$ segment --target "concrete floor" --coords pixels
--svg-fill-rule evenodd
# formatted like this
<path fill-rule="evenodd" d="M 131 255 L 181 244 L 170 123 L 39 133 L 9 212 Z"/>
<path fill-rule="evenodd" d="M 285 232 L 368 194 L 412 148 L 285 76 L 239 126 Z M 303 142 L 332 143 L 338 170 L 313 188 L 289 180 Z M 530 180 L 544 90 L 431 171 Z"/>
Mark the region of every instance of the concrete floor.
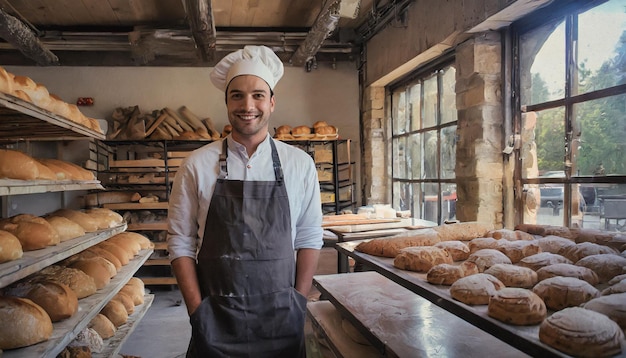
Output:
<path fill-rule="evenodd" d="M 121 357 L 162 358 L 174 358 L 185 357 L 191 333 L 188 315 L 181 294 L 175 287 L 163 287 L 153 286 L 150 293 L 155 295 L 154 301 L 148 311 L 130 336 L 123 345 L 119 353 Z M 337 251 L 333 248 L 323 248 L 321 252 L 318 267 L 316 274 L 320 275 L 337 273 Z M 314 287 L 308 297 L 311 302 L 319 299 L 319 293 Z M 310 325 L 307 323 L 306 330 L 308 336 L 312 336 Z M 314 343 L 307 336 L 307 345 Z M 321 357 L 326 354 L 315 354 L 314 357 Z M 319 346 L 313 349 L 319 352 Z"/>

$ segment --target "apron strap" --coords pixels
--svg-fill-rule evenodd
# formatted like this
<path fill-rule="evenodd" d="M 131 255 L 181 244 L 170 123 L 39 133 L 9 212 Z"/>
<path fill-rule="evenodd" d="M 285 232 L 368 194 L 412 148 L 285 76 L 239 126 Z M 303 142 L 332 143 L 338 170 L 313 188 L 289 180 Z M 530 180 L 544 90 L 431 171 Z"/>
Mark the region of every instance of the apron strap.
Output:
<path fill-rule="evenodd" d="M 227 144 L 227 140 L 226 138 L 223 140 L 222 151 L 220 154 L 219 159 L 220 173 L 219 178 L 223 179 L 227 179 L 228 178 L 227 157 L 228 155 L 227 150 L 228 146 Z"/>

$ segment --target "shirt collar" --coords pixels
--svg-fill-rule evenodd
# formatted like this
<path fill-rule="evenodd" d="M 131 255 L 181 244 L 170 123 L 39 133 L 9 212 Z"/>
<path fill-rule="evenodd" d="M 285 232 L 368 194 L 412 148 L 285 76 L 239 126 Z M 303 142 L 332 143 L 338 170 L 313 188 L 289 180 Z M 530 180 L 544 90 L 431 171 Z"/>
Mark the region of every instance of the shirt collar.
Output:
<path fill-rule="evenodd" d="M 236 153 L 242 157 L 247 157 L 247 153 L 246 149 L 244 145 L 238 142 L 233 139 L 231 134 L 224 138 L 227 139 L 228 148 L 232 153 Z M 258 145 L 257 149 L 253 155 L 253 157 L 259 155 L 263 154 L 267 151 L 270 150 L 270 146 L 269 142 L 271 138 L 268 132 L 265 139 Z"/>

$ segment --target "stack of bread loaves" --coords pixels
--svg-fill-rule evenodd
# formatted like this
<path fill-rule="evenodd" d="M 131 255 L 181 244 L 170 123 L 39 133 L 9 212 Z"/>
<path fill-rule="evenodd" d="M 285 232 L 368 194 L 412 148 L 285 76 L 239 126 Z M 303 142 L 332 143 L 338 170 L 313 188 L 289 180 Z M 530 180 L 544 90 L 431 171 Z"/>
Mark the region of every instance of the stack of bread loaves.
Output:
<path fill-rule="evenodd" d="M 16 150 L 0 149 L 0 179 L 37 180 L 67 180 L 90 181 L 95 179 L 94 173 L 73 163 L 57 159 L 43 158 L 37 159 L 32 157 L 25 153 Z"/>
<path fill-rule="evenodd" d="M 293 127 L 286 125 L 282 125 L 275 129 L 275 133 L 274 138 L 281 140 L 300 140 L 323 139 L 338 139 L 337 127 L 329 125 L 326 121 L 316 121 L 311 128 L 304 125 Z"/>
<path fill-rule="evenodd" d="M 67 103 L 54 94 L 49 93 L 48 89 L 42 84 L 38 84 L 30 78 L 26 76 L 15 75 L 6 71 L 4 68 L 0 67 L 0 91 L 18 98 L 22 100 L 33 104 L 38 107 L 65 118 L 99 133 L 104 133 L 98 121 L 92 118 L 87 117 L 80 111 L 76 105 Z"/>

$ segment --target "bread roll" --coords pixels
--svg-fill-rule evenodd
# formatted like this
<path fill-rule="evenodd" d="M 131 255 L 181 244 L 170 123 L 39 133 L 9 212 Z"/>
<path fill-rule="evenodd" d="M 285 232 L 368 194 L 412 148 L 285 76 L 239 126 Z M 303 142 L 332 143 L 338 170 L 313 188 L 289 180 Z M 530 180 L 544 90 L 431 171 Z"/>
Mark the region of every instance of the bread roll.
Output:
<path fill-rule="evenodd" d="M 610 295 L 624 293 L 626 292 L 626 279 L 625 279 L 606 288 L 602 291 L 602 295 Z"/>
<path fill-rule="evenodd" d="M 313 128 L 316 129 L 322 127 L 327 127 L 328 125 L 329 124 L 325 121 L 317 121 L 313 124 Z"/>
<path fill-rule="evenodd" d="M 559 236 L 549 235 L 551 236 L 542 237 L 537 240 L 542 252 L 549 252 L 555 254 L 560 254 L 561 251 L 566 249 L 577 244 L 573 241 Z"/>
<path fill-rule="evenodd" d="M 324 135 L 333 135 L 337 134 L 337 128 L 333 126 L 324 126 L 322 127 L 318 127 L 314 129 L 315 134 Z"/>
<path fill-rule="evenodd" d="M 222 137 L 226 137 L 228 135 L 232 132 L 232 125 L 228 124 L 223 127 L 222 136 Z"/>
<path fill-rule="evenodd" d="M 559 253 L 574 263 L 587 256 L 599 254 L 618 254 L 617 250 L 613 249 L 609 247 L 588 242 L 583 242 L 570 247 L 566 248 Z"/>
<path fill-rule="evenodd" d="M 525 240 L 535 240 L 535 237 L 532 235 L 520 230 L 499 229 L 497 230 L 492 230 L 487 233 L 487 237 L 492 237 L 497 240 L 506 240 L 510 241 Z"/>
<path fill-rule="evenodd" d="M 597 297 L 585 303 L 582 307 L 594 311 L 604 314 L 617 323 L 622 329 L 626 329 L 626 293 L 619 293 L 610 295 Z"/>
<path fill-rule="evenodd" d="M 291 127 L 287 125 L 282 125 L 275 129 L 275 134 L 279 135 L 284 134 L 291 134 Z"/>
<path fill-rule="evenodd" d="M 24 347 L 48 340 L 52 334 L 53 326 L 49 316 L 42 308 L 28 299 L 16 297 L 4 296 L 0 296 L 0 330 L 0 349 L 4 350 Z"/>
<path fill-rule="evenodd" d="M 49 216 L 44 218 L 51 226 L 55 229 L 59 236 L 60 242 L 62 242 L 76 238 L 85 235 L 85 229 L 77 223 L 65 217 L 57 216 Z"/>
<path fill-rule="evenodd" d="M 25 282 L 20 285 L 6 288 L 5 293 L 10 295 L 29 299 L 46 311 L 52 322 L 57 322 L 71 317 L 78 310 L 78 299 L 75 293 L 66 285 L 54 280 L 42 280 L 34 282 Z"/>
<path fill-rule="evenodd" d="M 292 129 L 291 131 L 292 135 L 304 135 L 311 134 L 311 128 L 306 126 L 298 126 L 293 128 Z"/>
<path fill-rule="evenodd" d="M 579 357 L 609 357 L 621 353 L 620 341 L 624 337 L 623 332 L 617 324 L 605 315 L 586 309 L 578 307 L 569 307 L 553 314 L 545 319 L 541 324 L 539 330 L 539 337 L 540 341 L 564 353 Z"/>
<path fill-rule="evenodd" d="M 495 292 L 495 293 L 490 299 L 488 305 L 488 315 L 505 323 L 516 325 L 533 325 L 541 323 L 547 315 L 547 311 L 546 306 L 540 297 L 528 289 L 520 288 L 503 288 Z"/>
<path fill-rule="evenodd" d="M 538 282 L 538 276 L 536 272 L 529 268 L 517 266 L 509 264 L 495 264 L 483 272 L 489 274 L 499 279 L 506 287 L 531 288 Z"/>
<path fill-rule="evenodd" d="M 453 262 L 451 257 L 447 251 L 433 246 L 424 246 L 422 247 L 408 247 L 401 250 L 399 254 L 395 257 L 393 264 L 396 268 L 413 271 L 422 272 L 426 272 L 435 265 L 445 263 L 450 264 Z"/>
<path fill-rule="evenodd" d="M 471 263 L 464 265 L 444 264 L 446 263 L 433 266 L 430 270 L 428 270 L 426 278 L 429 283 L 440 285 L 451 285 L 461 278 L 478 273 L 478 269 L 476 265 Z"/>
<path fill-rule="evenodd" d="M 496 244 L 496 249 L 500 251 L 506 255 L 510 259 L 512 263 L 516 263 L 525 257 L 533 255 L 542 252 L 538 244 L 535 240 L 529 241 L 513 241 L 501 240 Z"/>
<path fill-rule="evenodd" d="M 103 314 L 99 313 L 91 320 L 88 326 L 89 328 L 93 329 L 100 335 L 102 339 L 107 339 L 114 336 L 117 330 L 114 324 Z"/>
<path fill-rule="evenodd" d="M 110 272 L 109 264 L 115 271 L 115 268 L 112 263 L 103 258 L 92 258 L 88 259 L 81 259 L 76 261 L 72 263 L 69 267 L 81 270 L 93 278 L 97 289 L 100 289 L 104 287 L 109 283 L 112 276 Z"/>
<path fill-rule="evenodd" d="M 21 180 L 36 180 L 39 176 L 39 171 L 34 159 L 30 156 L 24 153 L 14 150 L 0 149 L 0 178 L 16 179 Z"/>
<path fill-rule="evenodd" d="M 477 265 L 479 272 L 483 272 L 487 269 L 496 264 L 511 264 L 511 260 L 505 255 L 501 252 L 497 250 L 491 249 L 481 249 L 471 254 L 466 261 L 474 263 Z"/>
<path fill-rule="evenodd" d="M 434 246 L 445 250 L 449 253 L 453 261 L 462 261 L 467 259 L 470 254 L 470 250 L 468 246 L 462 241 L 455 240 L 453 241 L 443 241 L 435 244 Z"/>
<path fill-rule="evenodd" d="M 600 283 L 604 283 L 609 281 L 615 276 L 626 273 L 626 258 L 620 256 L 615 254 L 598 254 L 584 257 L 575 263 L 574 265 L 586 267 L 594 271 L 598 276 Z"/>
<path fill-rule="evenodd" d="M 116 300 L 110 300 L 103 308 L 100 313 L 104 315 L 112 322 L 115 327 L 118 327 L 125 323 L 128 319 L 128 314 L 125 307 L 120 301 Z"/>
<path fill-rule="evenodd" d="M 572 261 L 560 255 L 547 252 L 542 252 L 537 254 L 525 257 L 517 264 L 521 266 L 530 268 L 536 271 L 545 266 L 560 263 L 565 263 L 572 264 Z"/>
<path fill-rule="evenodd" d="M 0 263 L 6 262 L 19 259 L 23 256 L 23 250 L 21 244 L 19 240 L 16 236 L 9 232 L 4 230 L 0 230 Z"/>
<path fill-rule="evenodd" d="M 438 234 L 440 241 L 447 241 L 451 240 L 468 241 L 480 237 L 484 237 L 489 231 L 493 229 L 493 225 L 479 222 L 462 222 L 464 223 L 446 224 L 434 227 L 431 229 L 435 230 Z"/>
<path fill-rule="evenodd" d="M 570 277 L 574 277 L 588 282 L 590 285 L 595 286 L 599 284 L 599 280 L 597 274 L 592 270 L 588 268 L 571 264 L 559 263 L 540 268 L 537 272 L 538 280 L 542 281 L 548 278 L 557 276 Z"/>
<path fill-rule="evenodd" d="M 557 311 L 567 307 L 578 306 L 588 301 L 593 298 L 600 296 L 600 292 L 594 287 L 585 281 L 572 277 L 565 277 L 558 276 L 546 279 L 538 283 L 533 288 L 533 292 L 542 298 L 548 308 Z"/>
<path fill-rule="evenodd" d="M 426 229 L 410 236 L 402 236 L 386 238 L 373 239 L 359 243 L 355 248 L 356 250 L 370 255 L 394 258 L 399 254 L 400 250 L 407 247 L 420 246 L 432 246 L 440 241 L 436 232 L 430 229 Z"/>
<path fill-rule="evenodd" d="M 97 290 L 96 284 L 94 279 L 83 271 L 75 268 L 61 266 L 59 265 L 51 265 L 41 270 L 38 275 L 45 279 L 53 279 L 67 285 L 75 294 L 78 299 L 84 298 L 94 294 Z"/>
<path fill-rule="evenodd" d="M 490 237 L 482 237 L 478 238 L 475 238 L 468 242 L 468 247 L 470 251 L 470 254 L 482 249 L 496 249 L 498 242 L 499 241 L 495 239 Z"/>
<path fill-rule="evenodd" d="M 489 299 L 499 290 L 505 287 L 503 283 L 493 276 L 482 273 L 467 276 L 460 279 L 453 283 L 450 288 L 450 294 L 454 299 L 469 305 L 485 305 L 489 303 Z"/>
<path fill-rule="evenodd" d="M 60 209 L 50 214 L 50 216 L 61 216 L 71 220 L 77 223 L 82 226 L 85 232 L 94 232 L 98 230 L 98 226 L 96 220 L 83 212 L 77 210 L 65 209 Z"/>

